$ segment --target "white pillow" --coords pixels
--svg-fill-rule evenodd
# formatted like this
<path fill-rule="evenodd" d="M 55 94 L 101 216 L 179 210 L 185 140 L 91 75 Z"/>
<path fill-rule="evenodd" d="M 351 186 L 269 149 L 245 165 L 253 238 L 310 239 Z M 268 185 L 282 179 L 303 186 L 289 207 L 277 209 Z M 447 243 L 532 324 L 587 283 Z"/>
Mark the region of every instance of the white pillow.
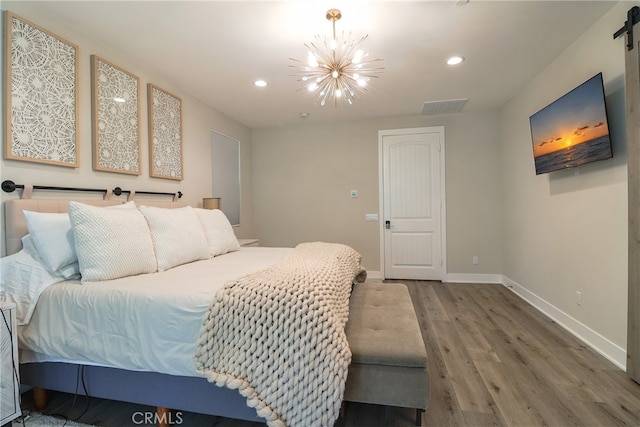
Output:
<path fill-rule="evenodd" d="M 133 275 L 156 272 L 156 261 L 150 233 L 144 216 L 136 209 L 114 209 L 92 206 L 77 202 L 69 202 L 68 211 L 73 230 L 80 269 L 82 276 L 82 282 L 108 280 Z"/>
<path fill-rule="evenodd" d="M 46 269 L 50 272 L 58 275 L 65 279 L 76 279 L 80 278 L 79 264 L 76 257 L 76 261 L 61 267 L 57 270 L 48 270 L 34 244 L 30 234 L 27 234 L 21 238 L 24 251 L 29 255 L 37 262 L 41 264 L 42 268 Z M 74 246 L 74 257 L 75 255 L 75 244 Z"/>
<path fill-rule="evenodd" d="M 76 274 L 78 258 L 76 253 L 74 237 L 68 213 L 52 213 L 36 212 L 25 210 L 23 212 L 33 247 L 30 253 L 34 258 L 38 259 L 52 272 L 59 272 L 66 278 L 70 278 Z M 133 209 L 137 208 L 133 200 L 122 204 L 106 207 L 110 209 Z"/>
<path fill-rule="evenodd" d="M 207 241 L 202 227 L 197 216 L 193 211 L 192 207 L 188 206 L 180 208 L 163 208 L 147 206 L 139 206 L 139 210 L 144 215 L 150 230 L 156 256 L 158 271 L 164 271 L 179 265 L 198 260 L 209 258 L 209 251 Z"/>
<path fill-rule="evenodd" d="M 221 210 L 217 209 L 210 210 L 206 209 L 194 208 L 199 218 L 205 233 L 209 247 L 209 255 L 212 257 L 230 252 L 237 251 L 240 249 L 240 245 L 236 237 L 231 224 L 225 215 Z"/>
<path fill-rule="evenodd" d="M 43 263 L 50 271 L 54 272 L 67 265 L 77 262 L 74 238 L 69 217 L 66 213 L 52 213 L 34 212 L 26 210 L 23 212 L 29 233 L 38 253 Z"/>

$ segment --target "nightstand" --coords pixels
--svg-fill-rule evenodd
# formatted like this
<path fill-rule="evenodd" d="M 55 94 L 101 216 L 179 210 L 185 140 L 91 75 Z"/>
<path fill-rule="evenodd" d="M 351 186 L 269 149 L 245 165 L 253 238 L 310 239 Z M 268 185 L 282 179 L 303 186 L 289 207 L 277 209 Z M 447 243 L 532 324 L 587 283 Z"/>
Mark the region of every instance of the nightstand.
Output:
<path fill-rule="evenodd" d="M 240 246 L 245 247 L 258 247 L 259 245 L 259 239 L 238 239 Z"/>
<path fill-rule="evenodd" d="M 21 415 L 19 387 L 18 356 L 16 329 L 17 325 L 16 318 L 16 309 L 14 303 L 0 302 L 0 310 L 2 315 L 0 321 L 0 377 L 2 380 L 0 383 L 0 425 L 7 423 Z"/>

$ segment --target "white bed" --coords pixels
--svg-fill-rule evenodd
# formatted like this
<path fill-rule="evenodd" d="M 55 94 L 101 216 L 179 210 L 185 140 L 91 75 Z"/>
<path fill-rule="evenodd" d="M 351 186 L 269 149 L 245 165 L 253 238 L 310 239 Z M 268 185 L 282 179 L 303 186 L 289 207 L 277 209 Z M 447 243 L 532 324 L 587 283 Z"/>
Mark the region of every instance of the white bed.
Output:
<path fill-rule="evenodd" d="M 244 247 L 225 254 L 169 268 L 164 271 L 97 281 L 63 280 L 28 293 L 37 300 L 32 315 L 26 307 L 22 311 L 29 322 L 19 328 L 20 361 L 23 383 L 36 387 L 71 392 L 77 390 L 81 381 L 87 388 L 81 392 L 89 395 L 177 409 L 258 421 L 265 417 L 270 425 L 284 425 L 282 416 L 249 393 L 255 389 L 235 391 L 228 374 L 220 375 L 209 367 L 208 379 L 226 387 L 218 387 L 208 382 L 196 368 L 194 352 L 203 327 L 203 319 L 226 284 L 254 273 L 268 271 L 293 254 L 294 248 L 280 248 Z M 24 256 L 20 241 L 27 231 L 22 212 L 26 210 L 41 212 L 66 212 L 68 201 L 52 200 L 12 200 L 5 203 L 7 251 L 14 256 Z M 338 417 L 333 403 L 330 410 L 321 409 L 321 424 L 331 424 Z M 330 319 L 339 318 L 339 333 L 343 339 L 346 314 L 329 314 Z M 351 361 L 348 346 L 343 352 L 341 363 Z M 364 270 L 353 269 L 348 285 Z M 338 408 L 344 384 L 331 386 L 339 391 Z M 96 202 L 101 205 L 112 205 L 120 202 Z M 302 395 L 296 384 L 293 394 Z M 346 372 L 339 379 L 344 383 Z"/>
<path fill-rule="evenodd" d="M 36 311 L 28 324 L 18 330 L 21 349 L 20 359 L 22 363 L 30 362 L 59 361 L 105 366 L 137 371 L 153 371 L 171 375 L 200 376 L 196 373 L 193 357 L 203 318 L 218 290 L 228 281 L 271 266 L 282 259 L 292 249 L 251 247 L 206 260 L 198 261 L 158 273 L 84 284 L 77 280 L 66 281 L 49 286 L 40 297 Z"/>

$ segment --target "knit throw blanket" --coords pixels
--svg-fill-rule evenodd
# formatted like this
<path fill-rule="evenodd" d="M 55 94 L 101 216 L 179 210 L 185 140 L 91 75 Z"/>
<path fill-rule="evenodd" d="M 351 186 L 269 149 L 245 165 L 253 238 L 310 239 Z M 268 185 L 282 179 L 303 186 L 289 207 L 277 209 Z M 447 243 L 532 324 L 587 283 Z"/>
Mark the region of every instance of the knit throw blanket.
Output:
<path fill-rule="evenodd" d="M 264 418 L 269 426 L 333 426 L 338 417 L 351 357 L 344 329 L 348 316 L 348 303 L 353 280 L 364 281 L 366 274 L 360 265 L 361 255 L 346 245 L 316 242 L 300 244 L 280 263 L 270 268 L 228 283 L 217 295 L 204 319 L 194 359 L 198 372 L 217 385 L 237 389 L 247 400 L 248 406 L 255 408 L 258 415 Z"/>

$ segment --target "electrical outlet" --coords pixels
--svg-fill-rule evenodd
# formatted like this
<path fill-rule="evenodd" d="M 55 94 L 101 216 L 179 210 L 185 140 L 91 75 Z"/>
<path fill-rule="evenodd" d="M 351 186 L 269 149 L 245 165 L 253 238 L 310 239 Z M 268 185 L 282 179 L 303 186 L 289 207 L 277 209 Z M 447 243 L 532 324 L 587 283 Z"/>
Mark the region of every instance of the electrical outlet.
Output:
<path fill-rule="evenodd" d="M 582 306 L 582 293 L 579 291 L 577 291 L 576 294 L 576 304 L 580 306 Z"/>
<path fill-rule="evenodd" d="M 477 256 L 473 256 L 473 257 L 472 261 L 473 265 L 478 265 L 479 263 L 479 257 Z"/>

